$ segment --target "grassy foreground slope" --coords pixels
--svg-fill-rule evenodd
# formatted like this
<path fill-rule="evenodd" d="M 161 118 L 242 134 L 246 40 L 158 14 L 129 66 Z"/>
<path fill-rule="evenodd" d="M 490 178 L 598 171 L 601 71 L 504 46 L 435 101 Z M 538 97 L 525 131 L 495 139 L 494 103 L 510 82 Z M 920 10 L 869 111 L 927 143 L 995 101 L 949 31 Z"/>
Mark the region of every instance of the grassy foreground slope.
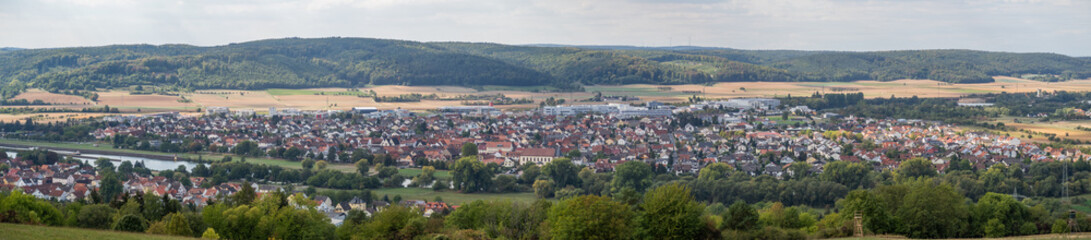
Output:
<path fill-rule="evenodd" d="M 7 223 L 0 223 L 0 239 L 13 240 L 97 240 L 170 240 L 195 239 L 183 237 L 146 234 L 99 230 L 76 228 L 13 224 Z"/>

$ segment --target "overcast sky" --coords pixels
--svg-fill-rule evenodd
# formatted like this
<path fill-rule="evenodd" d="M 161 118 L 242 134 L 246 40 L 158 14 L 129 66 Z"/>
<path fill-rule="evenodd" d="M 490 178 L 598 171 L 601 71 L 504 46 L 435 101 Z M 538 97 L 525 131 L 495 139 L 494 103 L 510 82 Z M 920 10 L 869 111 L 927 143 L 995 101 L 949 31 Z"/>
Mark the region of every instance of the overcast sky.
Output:
<path fill-rule="evenodd" d="M 827 1 L 729 0 L 406 0 L 5 0 L 0 0 L 0 47 L 36 48 L 145 43 L 155 44 L 176 43 L 208 46 L 262 39 L 292 37 L 362 37 L 432 41 L 464 41 L 512 44 L 538 44 L 669 46 L 686 45 L 757 49 L 847 50 L 853 51 L 917 49 L 969 49 L 1020 52 L 1051 52 L 1077 56 L 1091 56 L 1091 1 L 1078 0 L 968 1 L 943 0 L 927 1 L 875 1 L 853 0 Z"/>

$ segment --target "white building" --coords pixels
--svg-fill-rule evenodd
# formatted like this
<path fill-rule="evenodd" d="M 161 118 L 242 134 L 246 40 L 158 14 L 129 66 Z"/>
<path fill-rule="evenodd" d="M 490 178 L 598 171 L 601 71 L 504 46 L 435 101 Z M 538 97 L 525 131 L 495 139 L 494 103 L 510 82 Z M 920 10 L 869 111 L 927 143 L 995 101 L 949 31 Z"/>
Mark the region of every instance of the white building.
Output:
<path fill-rule="evenodd" d="M 205 113 L 208 114 L 228 114 L 230 111 L 228 107 L 208 107 L 205 109 Z"/>

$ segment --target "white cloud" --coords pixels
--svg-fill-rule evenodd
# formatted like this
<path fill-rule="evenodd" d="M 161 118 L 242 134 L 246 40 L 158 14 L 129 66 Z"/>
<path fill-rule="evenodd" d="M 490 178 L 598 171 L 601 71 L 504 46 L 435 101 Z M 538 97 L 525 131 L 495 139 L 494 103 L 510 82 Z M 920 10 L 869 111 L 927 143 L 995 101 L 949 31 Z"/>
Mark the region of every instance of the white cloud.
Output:
<path fill-rule="evenodd" d="M 1091 56 L 1087 42 L 1091 41 L 1091 1 L 1041 1 L 1027 0 L 987 1 L 972 0 L 960 1 L 933 0 L 917 1 L 827 0 L 788 1 L 784 0 L 753 1 L 741 0 L 450 0 L 187 0 L 165 1 L 109 0 L 0 0 L 0 46 L 29 47 L 54 47 L 100 45 L 124 43 L 184 43 L 200 45 L 216 45 L 267 38 L 344 36 L 389 38 L 428 41 L 477 41 L 507 43 L 610 44 L 654 46 L 687 44 L 751 49 L 874 50 L 936 48 L 961 48 L 1023 52 L 1040 51 Z"/>

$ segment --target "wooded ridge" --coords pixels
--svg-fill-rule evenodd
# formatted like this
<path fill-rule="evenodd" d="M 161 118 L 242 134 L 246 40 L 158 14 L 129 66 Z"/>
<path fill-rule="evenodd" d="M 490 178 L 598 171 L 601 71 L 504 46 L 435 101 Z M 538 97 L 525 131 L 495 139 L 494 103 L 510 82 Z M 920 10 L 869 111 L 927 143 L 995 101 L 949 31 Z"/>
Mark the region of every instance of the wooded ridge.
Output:
<path fill-rule="evenodd" d="M 118 45 L 95 47 L 40 49 L 0 49 L 0 83 L 6 98 L 27 88 L 40 88 L 50 91 L 88 90 L 143 85 L 170 86 L 185 89 L 248 89 L 326 87 L 356 87 L 369 85 L 554 86 L 562 90 L 579 90 L 582 85 L 605 84 L 696 84 L 737 81 L 832 81 L 926 79 L 957 83 L 992 82 L 991 76 L 1048 75 L 1044 80 L 1062 80 L 1091 77 L 1091 59 L 1044 53 L 1008 53 L 965 50 L 920 50 L 865 52 L 800 51 L 790 50 L 742 50 L 725 48 L 683 47 L 648 48 L 619 46 L 572 46 L 552 45 L 518 46 L 486 43 L 428 42 L 359 38 L 332 38 L 310 39 L 289 38 L 264 40 L 209 47 L 182 45 Z"/>

